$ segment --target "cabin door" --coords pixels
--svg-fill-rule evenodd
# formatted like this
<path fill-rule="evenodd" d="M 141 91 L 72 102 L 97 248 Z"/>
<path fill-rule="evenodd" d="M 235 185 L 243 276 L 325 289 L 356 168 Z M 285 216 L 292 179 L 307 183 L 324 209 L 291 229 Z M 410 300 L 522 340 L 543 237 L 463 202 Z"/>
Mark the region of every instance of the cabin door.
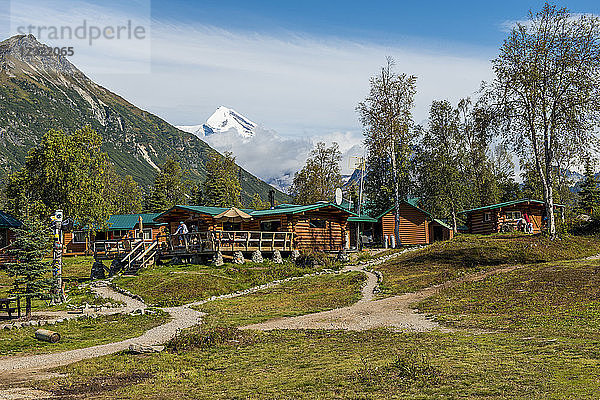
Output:
<path fill-rule="evenodd" d="M 444 240 L 443 233 L 443 228 L 440 226 L 434 226 L 433 229 L 433 241 L 442 241 Z"/>

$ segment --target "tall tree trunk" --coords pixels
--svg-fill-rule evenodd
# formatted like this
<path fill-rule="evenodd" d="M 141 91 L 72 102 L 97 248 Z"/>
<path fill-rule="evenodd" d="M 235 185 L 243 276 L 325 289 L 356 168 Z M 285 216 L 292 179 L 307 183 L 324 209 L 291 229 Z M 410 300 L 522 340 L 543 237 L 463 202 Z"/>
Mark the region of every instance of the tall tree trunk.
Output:
<path fill-rule="evenodd" d="M 452 210 L 453 228 L 453 233 L 456 234 L 457 232 L 457 226 L 456 211 L 453 203 L 452 205 Z"/>
<path fill-rule="evenodd" d="M 396 158 L 395 145 L 392 141 L 391 149 L 392 167 L 393 180 L 395 199 L 394 197 L 395 215 L 394 233 L 395 241 L 395 247 L 399 247 L 401 245 L 399 228 L 400 226 L 400 220 L 399 209 L 400 203 L 399 186 L 397 173 Z"/>

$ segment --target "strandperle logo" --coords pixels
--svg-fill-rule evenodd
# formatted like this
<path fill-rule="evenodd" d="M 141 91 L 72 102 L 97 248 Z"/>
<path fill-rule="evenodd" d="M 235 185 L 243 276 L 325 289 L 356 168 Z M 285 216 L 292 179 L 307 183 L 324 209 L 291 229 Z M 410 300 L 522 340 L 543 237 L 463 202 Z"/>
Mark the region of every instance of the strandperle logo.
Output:
<path fill-rule="evenodd" d="M 59 26 L 51 26 L 24 25 L 16 27 L 17 33 L 26 35 L 31 34 L 40 40 L 48 39 L 49 40 L 71 40 L 75 39 L 82 40 L 86 40 L 91 47 L 95 41 L 104 39 L 109 40 L 145 40 L 147 37 L 146 27 L 142 25 L 136 25 L 130 20 L 121 25 L 112 25 L 100 26 L 88 23 L 88 20 L 83 20 L 81 24 L 74 27 L 69 25 Z"/>

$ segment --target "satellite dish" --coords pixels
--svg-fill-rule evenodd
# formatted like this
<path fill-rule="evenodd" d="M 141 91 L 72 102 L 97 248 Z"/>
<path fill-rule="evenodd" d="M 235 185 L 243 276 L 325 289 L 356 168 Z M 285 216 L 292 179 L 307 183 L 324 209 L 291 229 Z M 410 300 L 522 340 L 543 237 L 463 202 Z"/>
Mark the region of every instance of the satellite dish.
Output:
<path fill-rule="evenodd" d="M 335 192 L 335 204 L 337 205 L 341 205 L 342 201 L 342 192 L 341 188 L 337 188 Z"/>

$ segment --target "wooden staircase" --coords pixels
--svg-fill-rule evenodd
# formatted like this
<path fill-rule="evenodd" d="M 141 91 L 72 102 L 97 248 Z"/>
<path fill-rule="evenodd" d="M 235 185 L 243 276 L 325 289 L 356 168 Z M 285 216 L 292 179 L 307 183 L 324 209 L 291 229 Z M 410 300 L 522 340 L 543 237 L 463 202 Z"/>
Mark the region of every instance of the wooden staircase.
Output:
<path fill-rule="evenodd" d="M 122 275 L 135 275 L 140 269 L 154 264 L 156 260 L 158 248 L 158 240 L 151 242 L 149 242 L 142 240 L 134 244 L 131 251 L 122 259 L 120 261 L 122 268 Z"/>

